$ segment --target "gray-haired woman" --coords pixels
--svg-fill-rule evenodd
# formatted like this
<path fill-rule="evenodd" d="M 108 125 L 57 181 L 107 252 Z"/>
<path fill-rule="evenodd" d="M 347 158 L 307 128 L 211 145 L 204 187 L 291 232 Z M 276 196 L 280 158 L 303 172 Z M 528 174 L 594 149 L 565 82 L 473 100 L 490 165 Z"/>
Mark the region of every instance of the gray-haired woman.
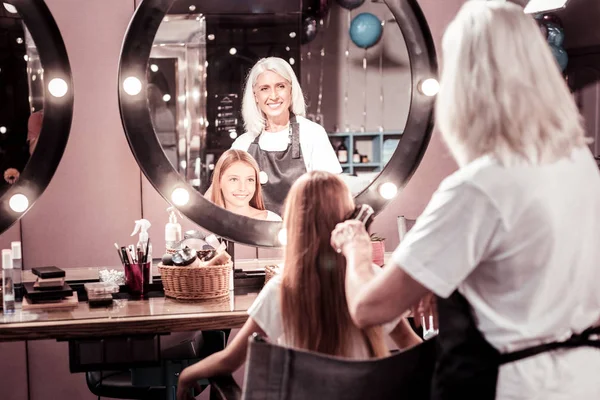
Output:
<path fill-rule="evenodd" d="M 233 144 L 232 148 L 246 151 L 252 155 L 259 164 L 261 181 L 266 209 L 280 214 L 283 202 L 293 182 L 307 171 L 319 170 L 339 174 L 342 170 L 325 130 L 322 126 L 305 118 L 305 103 L 303 93 L 297 78 L 290 64 L 281 58 L 271 57 L 259 60 L 250 71 L 245 86 L 242 103 L 242 113 L 246 130 Z"/>

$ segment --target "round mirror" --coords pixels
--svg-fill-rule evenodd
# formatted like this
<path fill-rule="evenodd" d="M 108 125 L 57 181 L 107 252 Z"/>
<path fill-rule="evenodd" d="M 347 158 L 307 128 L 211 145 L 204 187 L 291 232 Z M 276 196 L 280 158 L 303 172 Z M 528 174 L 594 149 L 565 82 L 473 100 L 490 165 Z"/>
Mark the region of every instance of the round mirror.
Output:
<path fill-rule="evenodd" d="M 306 2 L 303 9 L 292 3 L 223 4 L 185 0 L 161 1 L 147 0 L 142 3 L 130 25 L 122 51 L 120 70 L 120 100 L 123 122 L 130 145 L 143 171 L 159 192 L 195 222 L 220 236 L 251 245 L 276 246 L 280 224 L 269 222 L 278 220 L 289 185 L 303 172 L 317 169 L 340 173 L 360 202 L 367 202 L 379 211 L 407 181 L 416 168 L 429 140 L 436 72 L 435 55 L 428 27 L 415 1 L 368 2 L 353 11 L 324 1 Z"/>
<path fill-rule="evenodd" d="M 4 0 L 0 9 L 0 170 L 2 174 L 0 181 L 0 234 L 6 230 L 28 210 L 46 188 L 52 177 L 64 152 L 71 124 L 73 101 L 71 74 L 65 47 L 58 29 L 46 5 L 42 1 L 34 2 L 19 0 Z"/>

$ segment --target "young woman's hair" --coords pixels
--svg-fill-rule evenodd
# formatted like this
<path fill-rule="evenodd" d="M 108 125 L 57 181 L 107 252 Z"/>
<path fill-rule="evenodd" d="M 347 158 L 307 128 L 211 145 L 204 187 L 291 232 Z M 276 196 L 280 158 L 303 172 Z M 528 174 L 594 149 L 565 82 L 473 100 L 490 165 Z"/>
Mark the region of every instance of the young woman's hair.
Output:
<path fill-rule="evenodd" d="M 573 148 L 586 144 L 582 122 L 575 103 L 561 74 L 558 65 L 532 16 L 526 15 L 521 7 L 513 3 L 494 1 L 467 1 L 444 33 L 441 85 L 437 100 L 436 113 L 437 123 L 454 157 L 461 166 L 478 157 L 489 154 L 506 166 L 525 161 L 533 165 L 553 161 L 570 154 Z"/>
<path fill-rule="evenodd" d="M 276 57 L 261 58 L 253 67 L 250 71 L 246 80 L 242 103 L 242 114 L 246 131 L 255 137 L 261 134 L 265 125 L 265 117 L 256 102 L 254 91 L 254 87 L 260 74 L 266 71 L 271 71 L 276 73 L 283 77 L 291 86 L 291 98 L 290 111 L 297 116 L 305 116 L 305 111 L 306 107 L 303 93 L 298 80 L 292 68 L 288 62 L 283 59 Z"/>
<path fill-rule="evenodd" d="M 330 236 L 337 223 L 344 221 L 354 211 L 354 203 L 347 187 L 342 180 L 333 174 L 321 171 L 312 171 L 299 178 L 291 188 L 285 203 L 284 224 L 287 234 L 287 241 L 282 274 L 281 305 L 284 333 L 287 342 L 294 347 L 326 354 L 349 357 L 357 337 L 364 337 L 365 344 L 374 356 L 380 357 L 389 354 L 384 342 L 381 328 L 377 327 L 361 330 L 355 326 L 349 313 L 345 292 L 345 280 L 346 262 L 344 256 L 335 252 L 330 243 Z"/>
<path fill-rule="evenodd" d="M 229 149 L 223 153 L 217 162 L 213 173 L 212 182 L 212 191 L 210 201 L 221 207 L 226 208 L 225 201 L 223 196 L 220 182 L 223 175 L 231 165 L 237 162 L 243 162 L 252 167 L 255 172 L 255 193 L 249 203 L 251 206 L 259 210 L 264 210 L 265 208 L 262 196 L 261 185 L 259 181 L 259 168 L 257 163 L 253 157 L 248 153 L 244 151 L 235 149 Z"/>

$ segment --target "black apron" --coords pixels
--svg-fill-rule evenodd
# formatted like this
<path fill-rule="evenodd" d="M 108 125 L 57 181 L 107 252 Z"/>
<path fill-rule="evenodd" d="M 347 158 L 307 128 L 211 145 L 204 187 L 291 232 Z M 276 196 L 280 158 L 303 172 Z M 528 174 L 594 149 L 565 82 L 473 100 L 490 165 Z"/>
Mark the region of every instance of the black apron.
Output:
<path fill-rule="evenodd" d="M 307 171 L 300 146 L 299 131 L 299 125 L 294 114 L 290 114 L 290 134 L 291 142 L 285 150 L 281 151 L 267 151 L 260 149 L 259 142 L 260 135 L 251 143 L 248 149 L 248 153 L 257 161 L 260 171 L 266 173 L 268 180 L 265 184 L 261 182 L 262 188 L 262 195 L 266 210 L 267 209 L 281 216 L 284 201 L 293 183 L 302 175 Z"/>
<path fill-rule="evenodd" d="M 555 342 L 539 345 L 509 353 L 502 354 L 486 341 L 481 332 L 477 329 L 469 302 L 456 290 L 448 299 L 437 298 L 439 330 L 440 334 L 436 337 L 438 357 L 433 378 L 432 393 L 432 400 L 450 400 L 463 399 L 494 400 L 496 396 L 496 390 L 499 367 L 503 364 L 519 360 L 545 352 L 561 348 L 570 348 L 582 346 L 590 346 L 600 348 L 600 340 L 591 336 L 600 334 L 600 327 L 590 328 L 578 335 L 574 335 L 564 342 Z"/>

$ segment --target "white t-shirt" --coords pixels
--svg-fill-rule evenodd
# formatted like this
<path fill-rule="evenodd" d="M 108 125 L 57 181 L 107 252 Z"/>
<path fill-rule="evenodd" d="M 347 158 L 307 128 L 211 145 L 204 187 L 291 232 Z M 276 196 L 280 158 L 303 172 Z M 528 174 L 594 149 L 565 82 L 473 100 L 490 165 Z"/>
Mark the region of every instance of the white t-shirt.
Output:
<path fill-rule="evenodd" d="M 280 302 L 280 293 L 282 282 L 282 275 L 276 275 L 267 282 L 248 311 L 249 316 L 258 324 L 272 342 L 277 343 L 283 346 L 292 346 L 285 339 L 282 320 Z M 357 335 L 354 341 L 353 349 L 351 358 L 360 360 L 371 358 L 368 350 L 361 335 Z M 394 329 L 400 320 L 400 318 L 398 318 L 383 326 L 384 331 L 387 335 Z"/>
<path fill-rule="evenodd" d="M 503 353 L 546 342 L 563 340 L 597 323 L 600 317 L 600 172 L 587 147 L 573 150 L 570 157 L 547 165 L 535 167 L 530 166 L 502 167 L 490 157 L 481 157 L 445 179 L 416 223 L 393 254 L 393 262 L 426 287 L 441 297 L 448 297 L 456 288 L 470 302 L 479 329 L 490 343 Z M 586 347 L 573 350 L 558 350 L 504 365 L 500 368 L 497 399 L 600 399 L 600 350 Z"/>
<path fill-rule="evenodd" d="M 296 118 L 299 124 L 299 140 L 301 149 L 307 172 L 315 170 L 325 171 L 337 174 L 341 173 L 342 169 L 325 130 L 322 126 L 303 117 L 297 116 Z M 259 138 L 258 144 L 261 149 L 267 151 L 285 151 L 290 142 L 289 131 L 289 127 L 284 130 L 277 132 L 269 132 L 263 131 Z M 255 138 L 254 136 L 248 133 L 244 133 L 237 138 L 230 148 L 246 151 Z"/>
<path fill-rule="evenodd" d="M 267 210 L 267 216 L 265 220 L 268 221 L 282 221 L 282 218 L 277 214 L 271 211 Z"/>

